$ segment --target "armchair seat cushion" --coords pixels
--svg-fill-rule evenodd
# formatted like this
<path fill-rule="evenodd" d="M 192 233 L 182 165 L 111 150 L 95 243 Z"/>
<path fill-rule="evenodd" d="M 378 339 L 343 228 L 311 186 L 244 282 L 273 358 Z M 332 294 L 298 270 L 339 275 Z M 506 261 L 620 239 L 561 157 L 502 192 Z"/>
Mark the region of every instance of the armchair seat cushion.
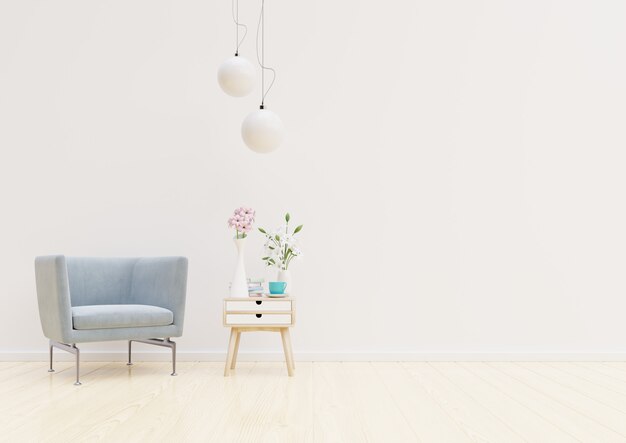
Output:
<path fill-rule="evenodd" d="M 112 304 L 110 305 L 89 305 L 72 307 L 72 317 L 73 329 L 80 330 L 120 328 L 148 327 L 155 326 L 164 326 L 173 324 L 173 312 L 164 308 L 150 305 L 132 304 Z"/>

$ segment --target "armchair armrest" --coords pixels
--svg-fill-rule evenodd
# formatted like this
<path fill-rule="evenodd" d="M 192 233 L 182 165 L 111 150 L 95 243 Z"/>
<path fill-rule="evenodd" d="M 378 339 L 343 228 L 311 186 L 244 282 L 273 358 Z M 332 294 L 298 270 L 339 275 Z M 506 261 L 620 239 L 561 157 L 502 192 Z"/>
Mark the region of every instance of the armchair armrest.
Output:
<path fill-rule="evenodd" d="M 36 286 L 40 319 L 44 335 L 50 339 L 64 343 L 70 342 L 72 330 L 72 319 L 69 287 L 65 257 L 61 255 L 36 257 L 35 262 Z"/>
<path fill-rule="evenodd" d="M 186 292 L 188 261 L 186 257 L 156 257 L 154 258 L 139 258 L 134 267 L 131 290 L 131 299 L 133 303 L 158 306 L 171 310 L 174 315 L 173 323 L 177 328 L 178 335 L 182 335 L 186 297 Z"/>

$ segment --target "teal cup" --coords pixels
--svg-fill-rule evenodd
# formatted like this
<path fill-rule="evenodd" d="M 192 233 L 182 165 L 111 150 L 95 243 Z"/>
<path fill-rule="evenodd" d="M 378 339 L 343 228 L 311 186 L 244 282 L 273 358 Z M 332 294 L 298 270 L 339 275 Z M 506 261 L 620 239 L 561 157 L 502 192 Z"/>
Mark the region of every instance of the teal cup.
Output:
<path fill-rule="evenodd" d="M 270 294 L 284 294 L 288 282 L 284 282 L 278 281 L 276 282 L 269 282 L 269 288 Z"/>

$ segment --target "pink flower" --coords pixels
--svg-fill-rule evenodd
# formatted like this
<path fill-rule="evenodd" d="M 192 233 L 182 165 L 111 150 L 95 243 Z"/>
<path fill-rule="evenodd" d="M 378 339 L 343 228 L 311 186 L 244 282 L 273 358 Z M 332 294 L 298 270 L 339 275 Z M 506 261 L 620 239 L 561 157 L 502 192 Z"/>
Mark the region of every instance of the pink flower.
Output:
<path fill-rule="evenodd" d="M 255 221 L 255 210 L 251 208 L 242 206 L 234 210 L 233 214 L 228 220 L 228 227 L 236 229 L 237 233 L 242 232 L 250 232 Z"/>

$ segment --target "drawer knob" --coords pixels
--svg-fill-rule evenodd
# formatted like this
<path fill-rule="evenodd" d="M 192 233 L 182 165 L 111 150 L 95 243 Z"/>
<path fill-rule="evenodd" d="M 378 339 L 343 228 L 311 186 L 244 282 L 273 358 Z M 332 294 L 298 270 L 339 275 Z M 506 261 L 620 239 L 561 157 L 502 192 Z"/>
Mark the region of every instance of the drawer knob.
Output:
<path fill-rule="evenodd" d="M 262 316 L 262 314 L 255 314 L 256 316 L 256 318 L 261 318 Z"/>
<path fill-rule="evenodd" d="M 261 300 L 257 300 L 256 303 L 257 305 L 261 305 L 262 303 L 262 301 Z"/>

